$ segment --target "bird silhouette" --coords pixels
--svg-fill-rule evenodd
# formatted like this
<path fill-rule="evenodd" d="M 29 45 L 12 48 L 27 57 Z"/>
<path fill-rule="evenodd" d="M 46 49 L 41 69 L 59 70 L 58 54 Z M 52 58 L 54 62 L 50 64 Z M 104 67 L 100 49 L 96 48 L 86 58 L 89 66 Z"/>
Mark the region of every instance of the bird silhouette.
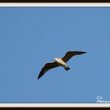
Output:
<path fill-rule="evenodd" d="M 72 58 L 73 56 L 80 55 L 88 52 L 76 51 L 68 51 L 65 55 L 64 57 L 60 58 L 53 58 L 54 60 L 54 62 L 46 63 L 42 69 L 41 70 L 38 76 L 38 79 L 42 77 L 47 71 L 53 68 L 61 66 L 67 71 L 70 69 L 66 62 Z"/>

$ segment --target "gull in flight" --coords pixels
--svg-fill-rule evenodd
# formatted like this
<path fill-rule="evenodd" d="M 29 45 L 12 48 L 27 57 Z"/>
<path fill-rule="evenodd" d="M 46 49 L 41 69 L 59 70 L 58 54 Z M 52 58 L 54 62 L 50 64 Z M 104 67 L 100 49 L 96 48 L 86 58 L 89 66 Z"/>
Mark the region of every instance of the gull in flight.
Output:
<path fill-rule="evenodd" d="M 70 58 L 76 55 L 80 55 L 85 53 L 87 52 L 77 51 L 68 51 L 65 55 L 64 57 L 60 58 L 54 58 L 54 62 L 46 63 L 45 65 L 41 70 L 38 76 L 38 80 L 40 78 L 49 70 L 56 67 L 62 66 L 66 71 L 70 69 L 68 65 L 66 63 Z"/>

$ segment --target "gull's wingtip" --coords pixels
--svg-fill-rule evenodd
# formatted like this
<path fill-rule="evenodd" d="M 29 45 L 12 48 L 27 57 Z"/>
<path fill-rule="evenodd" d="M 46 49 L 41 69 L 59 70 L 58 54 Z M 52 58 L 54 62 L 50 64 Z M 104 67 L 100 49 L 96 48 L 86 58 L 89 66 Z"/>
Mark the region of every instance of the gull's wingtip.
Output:
<path fill-rule="evenodd" d="M 37 79 L 38 79 L 39 81 L 40 77 L 39 75 Z"/>
<path fill-rule="evenodd" d="M 86 53 L 88 52 L 84 52 L 82 53 Z"/>
<path fill-rule="evenodd" d="M 79 55 L 87 53 L 88 52 L 78 51 L 74 51 L 75 56 L 76 55 Z"/>

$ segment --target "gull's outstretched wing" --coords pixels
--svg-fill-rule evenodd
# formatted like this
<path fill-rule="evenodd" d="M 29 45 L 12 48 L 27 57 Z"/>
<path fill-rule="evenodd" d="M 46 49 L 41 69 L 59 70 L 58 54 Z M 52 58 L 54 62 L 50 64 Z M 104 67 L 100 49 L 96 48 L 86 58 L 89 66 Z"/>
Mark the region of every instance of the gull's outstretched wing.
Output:
<path fill-rule="evenodd" d="M 75 51 L 68 51 L 62 59 L 65 63 L 66 62 L 72 57 L 76 55 L 78 55 L 86 53 L 87 52 Z"/>
<path fill-rule="evenodd" d="M 38 79 L 44 75 L 48 70 L 59 66 L 57 63 L 58 62 L 51 62 L 53 63 L 49 63 L 45 64 L 45 65 L 42 69 L 39 74 Z"/>

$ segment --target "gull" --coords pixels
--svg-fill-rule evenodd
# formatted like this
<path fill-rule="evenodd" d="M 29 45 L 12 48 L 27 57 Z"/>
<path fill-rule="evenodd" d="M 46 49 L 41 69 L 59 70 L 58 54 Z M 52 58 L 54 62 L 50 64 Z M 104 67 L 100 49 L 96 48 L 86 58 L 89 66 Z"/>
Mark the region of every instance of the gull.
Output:
<path fill-rule="evenodd" d="M 78 55 L 80 55 L 85 53 L 87 52 L 77 51 L 69 51 L 63 56 L 65 57 L 59 58 L 53 58 L 54 62 L 46 63 L 42 69 L 41 70 L 38 76 L 38 79 L 42 77 L 47 71 L 53 68 L 61 66 L 67 71 L 71 68 L 67 65 L 66 61 L 67 62 L 71 57 Z"/>

